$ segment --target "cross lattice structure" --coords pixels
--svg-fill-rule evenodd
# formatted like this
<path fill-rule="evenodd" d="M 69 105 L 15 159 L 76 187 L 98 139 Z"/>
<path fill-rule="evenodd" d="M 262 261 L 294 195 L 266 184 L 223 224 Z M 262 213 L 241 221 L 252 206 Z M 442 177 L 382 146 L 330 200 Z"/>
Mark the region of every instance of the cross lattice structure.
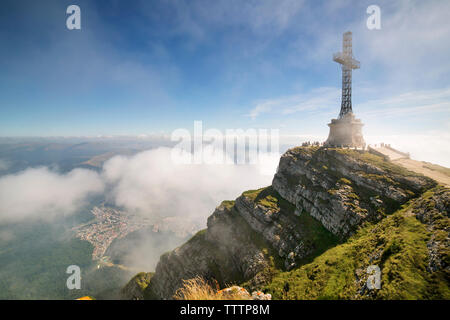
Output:
<path fill-rule="evenodd" d="M 333 54 L 333 60 L 338 63 L 342 65 L 342 95 L 341 108 L 339 118 L 343 117 L 347 114 L 352 112 L 352 104 L 351 100 L 352 92 L 352 69 L 360 69 L 360 62 L 354 59 L 352 52 L 352 32 L 347 32 L 343 34 L 343 51 Z"/>

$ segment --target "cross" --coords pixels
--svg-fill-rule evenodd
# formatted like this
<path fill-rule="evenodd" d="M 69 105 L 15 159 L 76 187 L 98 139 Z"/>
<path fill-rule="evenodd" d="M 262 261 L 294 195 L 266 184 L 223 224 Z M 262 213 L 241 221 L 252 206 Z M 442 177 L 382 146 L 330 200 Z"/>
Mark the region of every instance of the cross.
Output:
<path fill-rule="evenodd" d="M 339 118 L 343 117 L 347 114 L 352 112 L 351 94 L 352 92 L 352 69 L 360 69 L 360 62 L 354 59 L 352 53 L 352 32 L 347 32 L 343 34 L 343 51 L 333 54 L 333 60 L 338 63 L 342 65 L 342 95 L 341 108 Z"/>

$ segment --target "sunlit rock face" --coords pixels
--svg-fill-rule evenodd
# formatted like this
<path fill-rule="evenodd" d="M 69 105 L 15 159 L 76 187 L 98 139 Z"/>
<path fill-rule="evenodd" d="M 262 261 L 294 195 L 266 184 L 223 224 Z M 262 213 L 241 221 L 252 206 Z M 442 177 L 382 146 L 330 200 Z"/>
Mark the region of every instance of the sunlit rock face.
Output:
<path fill-rule="evenodd" d="M 145 297 L 149 299 L 172 299 L 177 289 L 181 287 L 184 279 L 190 279 L 201 276 L 209 280 L 215 279 L 223 287 L 233 283 L 238 283 L 254 277 L 260 272 L 269 266 L 270 261 L 257 240 L 258 236 L 248 225 L 233 206 L 222 203 L 208 219 L 208 228 L 199 232 L 191 239 L 180 247 L 161 256 L 154 275 L 145 293 Z"/>
<path fill-rule="evenodd" d="M 295 205 L 297 212 L 307 212 L 313 217 L 321 222 L 324 227 L 335 235 L 343 239 L 349 236 L 364 221 L 378 221 L 386 214 L 397 210 L 400 204 L 419 194 L 424 190 L 434 184 L 431 179 L 409 172 L 386 161 L 379 157 L 364 151 L 312 147 L 306 148 L 301 147 L 289 150 L 281 157 L 279 167 L 272 183 L 273 188 L 285 199 Z"/>

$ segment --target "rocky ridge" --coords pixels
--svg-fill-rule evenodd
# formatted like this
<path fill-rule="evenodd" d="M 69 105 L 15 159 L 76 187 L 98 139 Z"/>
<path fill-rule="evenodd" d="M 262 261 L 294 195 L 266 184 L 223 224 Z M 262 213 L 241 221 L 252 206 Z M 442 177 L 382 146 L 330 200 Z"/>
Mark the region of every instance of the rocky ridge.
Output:
<path fill-rule="evenodd" d="M 207 279 L 215 279 L 223 287 L 235 284 L 241 284 L 251 291 L 260 289 L 269 283 L 276 273 L 293 270 L 307 263 L 327 250 L 346 241 L 362 225 L 379 221 L 399 209 L 401 205 L 435 186 L 435 182 L 429 178 L 410 172 L 375 155 L 361 151 L 312 147 L 298 147 L 288 151 L 282 156 L 271 186 L 245 192 L 234 201 L 223 201 L 208 219 L 207 229 L 201 231 L 182 246 L 161 256 L 154 275 L 144 291 L 143 297 L 151 299 L 171 299 L 178 288 L 183 285 L 183 280 L 201 276 Z"/>

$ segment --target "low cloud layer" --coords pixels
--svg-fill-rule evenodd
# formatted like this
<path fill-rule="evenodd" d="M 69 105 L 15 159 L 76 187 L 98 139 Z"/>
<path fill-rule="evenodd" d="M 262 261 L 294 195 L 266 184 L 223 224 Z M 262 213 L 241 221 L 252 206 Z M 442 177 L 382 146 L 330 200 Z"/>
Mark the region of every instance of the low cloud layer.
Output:
<path fill-rule="evenodd" d="M 93 171 L 82 169 L 76 169 L 67 174 L 60 174 L 43 167 L 44 168 L 31 168 L 14 175 L 7 175 L 0 178 L 0 222 L 14 222 L 29 218 L 36 218 L 49 219 L 56 216 L 75 213 L 87 199 L 89 195 L 103 191 L 103 183 L 99 176 Z"/>
<path fill-rule="evenodd" d="M 142 232 L 139 240 L 126 247 L 125 254 L 121 258 L 123 264 L 143 270 L 154 270 L 160 254 L 181 244 L 191 232 L 205 227 L 207 218 L 222 200 L 235 199 L 245 190 L 263 187 L 270 184 L 280 156 L 264 155 L 256 165 L 244 165 L 178 164 L 172 160 L 172 148 L 159 148 L 139 153 L 133 156 L 116 156 L 107 161 L 100 172 L 83 169 L 76 169 L 66 174 L 61 174 L 46 168 L 31 168 L 17 174 L 0 177 L 0 224 L 35 219 L 41 219 L 49 221 L 56 216 L 73 214 L 89 201 L 90 196 L 96 194 L 104 194 L 108 202 L 123 208 L 127 212 L 144 216 L 160 227 L 163 233 Z M 430 142 L 430 137 L 418 136 L 407 139 L 403 136 L 392 137 L 366 136 L 368 142 L 392 141 L 393 145 L 405 151 L 410 151 L 413 157 L 417 150 L 424 154 L 424 149 L 444 150 L 443 157 L 449 159 L 444 147 L 449 144 L 443 140 Z M 4 230 L 0 235 L 0 240 L 6 241 L 15 236 Z M 178 236 L 172 236 L 170 231 L 176 232 Z M 416 149 L 407 147 L 416 144 Z"/>
<path fill-rule="evenodd" d="M 262 155 L 256 165 L 210 164 L 177 164 L 172 158 L 172 148 L 159 148 L 139 153 L 133 156 L 116 156 L 106 162 L 100 172 L 83 169 L 75 169 L 65 175 L 44 167 L 28 169 L 18 173 L 0 177 L 0 223 L 14 222 L 34 218 L 50 219 L 54 217 L 73 214 L 89 201 L 90 196 L 103 194 L 108 202 L 121 207 L 126 211 L 142 215 L 156 223 L 160 224 L 170 217 L 188 231 L 202 227 L 206 224 L 206 219 L 222 200 L 234 199 L 244 191 L 270 185 L 274 173 L 279 160 L 279 155 Z M 450 136 L 442 133 L 398 135 L 379 135 L 374 132 L 367 132 L 365 136 L 366 142 L 371 144 L 385 142 L 405 152 L 410 152 L 413 159 L 432 162 L 449 167 Z M 303 139 L 295 136 L 295 144 L 290 141 L 286 145 L 300 144 Z M 305 140 L 322 141 L 327 137 L 310 137 Z M 286 138 L 282 136 L 281 143 Z"/>
<path fill-rule="evenodd" d="M 206 225 L 206 219 L 222 200 L 235 198 L 245 190 L 269 185 L 278 163 L 278 157 L 263 156 L 260 164 L 252 165 L 243 165 L 177 164 L 171 159 L 171 148 L 159 148 L 139 153 L 131 157 L 117 156 L 107 161 L 100 173 L 84 169 L 76 169 L 64 175 L 46 168 L 31 168 L 14 175 L 7 175 L 0 178 L 0 223 L 35 218 L 49 219 L 53 217 L 72 214 L 81 208 L 92 194 L 104 193 L 107 200 L 131 213 L 141 214 L 158 224 L 167 217 L 176 217 L 179 222 L 198 227 Z"/>
<path fill-rule="evenodd" d="M 116 205 L 123 207 L 128 211 L 145 215 L 157 219 L 174 216 L 199 224 L 205 225 L 207 217 L 222 200 L 233 199 L 240 195 L 244 190 L 266 186 L 270 184 L 278 161 L 274 162 L 270 157 L 264 158 L 260 164 L 252 165 L 175 164 L 171 157 L 171 148 L 160 148 L 155 150 L 146 151 L 129 158 L 118 156 L 108 161 L 104 166 L 103 175 L 107 184 L 112 186 L 111 196 Z M 264 174 L 271 170 L 271 175 Z"/>

